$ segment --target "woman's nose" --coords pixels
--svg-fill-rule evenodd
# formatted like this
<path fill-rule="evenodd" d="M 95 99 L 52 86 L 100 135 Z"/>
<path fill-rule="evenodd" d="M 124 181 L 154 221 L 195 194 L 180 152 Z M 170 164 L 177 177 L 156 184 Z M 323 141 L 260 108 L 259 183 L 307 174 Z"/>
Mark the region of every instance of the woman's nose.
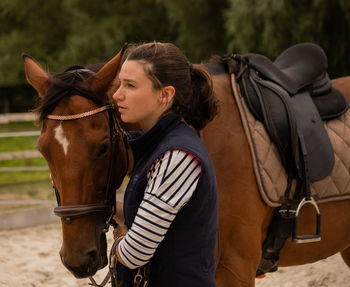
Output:
<path fill-rule="evenodd" d="M 117 91 L 113 94 L 113 98 L 115 102 L 120 101 L 124 98 L 122 94 L 121 87 L 119 87 Z"/>

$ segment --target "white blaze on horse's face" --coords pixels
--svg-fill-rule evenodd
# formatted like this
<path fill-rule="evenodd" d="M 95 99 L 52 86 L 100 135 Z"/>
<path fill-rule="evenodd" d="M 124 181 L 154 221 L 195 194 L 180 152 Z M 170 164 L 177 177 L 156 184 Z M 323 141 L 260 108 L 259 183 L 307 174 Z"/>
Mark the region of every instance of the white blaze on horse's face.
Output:
<path fill-rule="evenodd" d="M 64 132 L 62 125 L 62 123 L 60 123 L 58 127 L 55 128 L 55 138 L 62 146 L 65 156 L 67 156 L 69 143 L 67 138 L 65 137 Z"/>

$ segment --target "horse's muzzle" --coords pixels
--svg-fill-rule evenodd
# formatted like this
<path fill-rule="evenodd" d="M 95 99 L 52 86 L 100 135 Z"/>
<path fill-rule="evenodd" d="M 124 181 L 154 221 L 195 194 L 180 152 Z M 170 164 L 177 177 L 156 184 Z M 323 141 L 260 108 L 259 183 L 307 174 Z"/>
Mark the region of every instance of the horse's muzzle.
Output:
<path fill-rule="evenodd" d="M 65 259 L 64 255 L 60 253 L 62 264 L 77 278 L 85 278 L 91 276 L 92 276 L 100 269 L 101 269 L 106 266 L 107 262 L 107 257 L 105 256 L 101 256 L 97 250 L 95 249 L 94 249 L 87 252 L 86 253 L 80 260 L 79 264 L 70 265 L 69 261 Z"/>

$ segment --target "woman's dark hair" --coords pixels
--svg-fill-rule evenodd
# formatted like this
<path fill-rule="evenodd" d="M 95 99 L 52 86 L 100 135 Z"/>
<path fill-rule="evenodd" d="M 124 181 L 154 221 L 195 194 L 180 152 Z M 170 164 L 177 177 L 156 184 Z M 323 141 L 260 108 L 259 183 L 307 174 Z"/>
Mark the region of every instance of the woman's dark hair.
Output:
<path fill-rule="evenodd" d="M 213 90 L 213 85 L 211 77 L 202 66 L 196 64 L 192 65 L 187 59 L 178 47 L 170 43 L 151 42 L 134 46 L 128 49 L 127 56 L 127 60 L 134 60 L 144 62 L 144 70 L 152 82 L 155 89 L 160 89 L 166 86 L 173 86 L 175 89 L 175 94 L 173 104 L 170 110 L 180 114 L 188 124 L 192 125 L 195 129 L 200 130 L 209 122 L 214 118 L 218 111 L 217 102 Z"/>

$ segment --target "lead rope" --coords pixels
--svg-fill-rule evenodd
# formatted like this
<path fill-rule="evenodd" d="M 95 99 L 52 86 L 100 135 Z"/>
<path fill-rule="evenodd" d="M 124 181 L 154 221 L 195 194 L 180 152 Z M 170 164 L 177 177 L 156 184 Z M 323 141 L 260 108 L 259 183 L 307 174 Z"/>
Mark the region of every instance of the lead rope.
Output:
<path fill-rule="evenodd" d="M 100 287 L 104 287 L 109 281 L 111 278 L 111 285 L 112 287 L 116 287 L 117 285 L 117 277 L 116 266 L 117 262 L 116 253 L 117 242 L 114 242 L 110 251 L 109 264 L 109 270 L 102 282 L 99 284 L 98 284 L 91 275 L 89 278 L 91 283 L 87 283 L 91 286 Z"/>

